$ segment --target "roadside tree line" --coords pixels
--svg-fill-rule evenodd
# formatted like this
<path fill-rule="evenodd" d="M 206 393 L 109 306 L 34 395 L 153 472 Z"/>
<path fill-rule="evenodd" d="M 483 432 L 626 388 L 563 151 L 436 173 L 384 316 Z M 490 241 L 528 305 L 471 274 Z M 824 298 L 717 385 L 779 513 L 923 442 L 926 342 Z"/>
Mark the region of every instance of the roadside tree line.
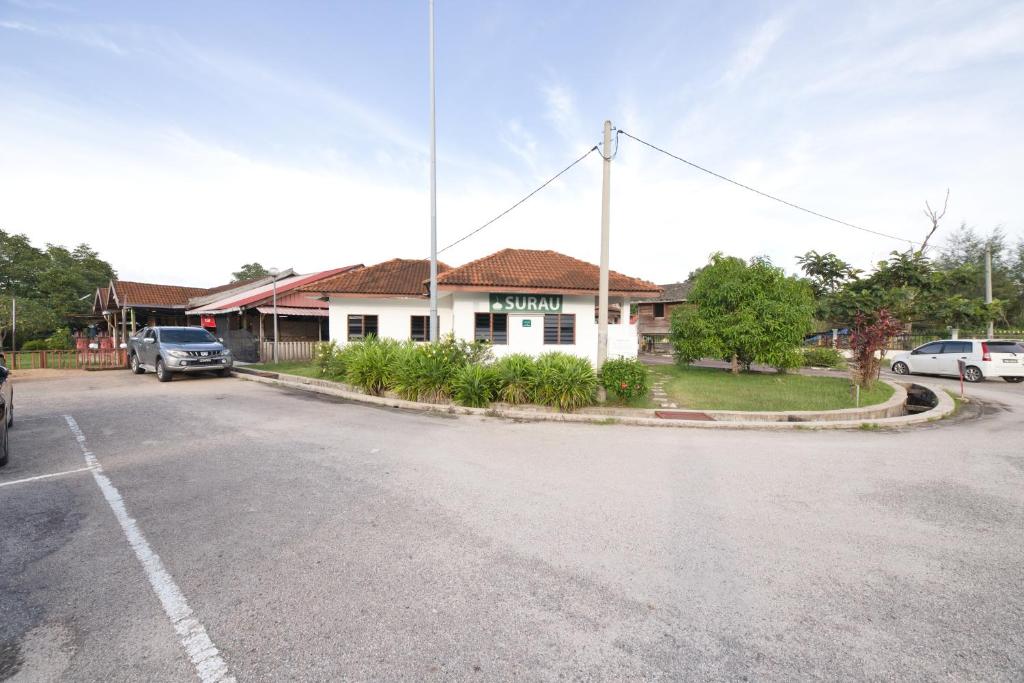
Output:
<path fill-rule="evenodd" d="M 671 337 L 677 361 L 685 364 L 707 356 L 728 361 L 734 374 L 758 362 L 784 371 L 799 366 L 804 359 L 800 349 L 805 334 L 826 329 L 849 328 L 853 379 L 866 388 L 878 373 L 878 355 L 893 337 L 917 327 L 944 334 L 947 328 L 978 329 L 993 319 L 1003 326 L 1024 326 L 1024 240 L 1011 248 L 1004 232 L 998 228 L 983 236 L 963 224 L 940 248 L 896 251 L 865 273 L 833 253 L 808 252 L 797 258 L 803 275 L 788 275 L 763 256 L 747 260 L 715 253 L 706 266 L 696 270 L 688 304 L 672 311 Z M 993 302 L 984 303 L 985 250 L 992 252 Z"/>

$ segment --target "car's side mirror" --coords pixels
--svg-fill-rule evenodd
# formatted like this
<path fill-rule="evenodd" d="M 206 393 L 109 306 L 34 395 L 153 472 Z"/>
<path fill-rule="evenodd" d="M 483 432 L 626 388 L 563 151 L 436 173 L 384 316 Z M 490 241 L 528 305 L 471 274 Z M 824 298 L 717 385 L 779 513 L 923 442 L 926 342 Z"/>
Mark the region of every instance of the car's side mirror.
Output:
<path fill-rule="evenodd" d="M 0 364 L 0 385 L 7 380 L 9 373 L 8 368 Z"/>
<path fill-rule="evenodd" d="M 224 339 L 222 338 L 218 338 L 218 342 L 222 343 L 222 344 L 224 343 Z"/>

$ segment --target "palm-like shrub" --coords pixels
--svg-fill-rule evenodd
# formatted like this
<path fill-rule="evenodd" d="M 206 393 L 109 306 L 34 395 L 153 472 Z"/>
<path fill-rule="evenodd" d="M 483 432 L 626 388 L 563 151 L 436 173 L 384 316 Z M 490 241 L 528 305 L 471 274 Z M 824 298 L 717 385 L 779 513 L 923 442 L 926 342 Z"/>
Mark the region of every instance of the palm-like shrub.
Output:
<path fill-rule="evenodd" d="M 493 365 L 498 384 L 497 399 L 510 404 L 521 404 L 529 402 L 533 395 L 537 372 L 536 363 L 531 356 L 524 354 L 511 354 L 500 359 Z"/>
<path fill-rule="evenodd" d="M 443 402 L 450 397 L 452 390 L 452 382 L 455 375 L 465 364 L 463 355 L 446 342 L 430 343 L 406 347 L 397 359 L 395 390 L 406 400 L 421 400 L 433 402 Z"/>
<path fill-rule="evenodd" d="M 588 360 L 560 352 L 550 352 L 540 356 L 536 363 L 536 380 L 534 390 L 534 399 L 536 403 L 555 407 L 564 412 L 575 410 L 594 403 L 597 384 L 597 377 Z"/>
<path fill-rule="evenodd" d="M 606 361 L 602 367 L 600 377 L 601 383 L 607 391 L 619 401 L 628 401 L 644 397 L 648 394 L 650 387 L 649 369 L 636 359 L 617 358 Z"/>
<path fill-rule="evenodd" d="M 478 364 L 470 364 L 462 367 L 455 373 L 452 382 L 452 392 L 455 401 L 461 405 L 472 407 L 487 407 L 494 398 L 498 384 L 498 378 L 494 367 Z"/>
<path fill-rule="evenodd" d="M 344 360 L 346 378 L 348 382 L 360 388 L 371 395 L 380 396 L 386 391 L 395 387 L 398 362 L 402 347 L 398 342 L 388 339 L 380 339 L 370 337 L 363 341 L 352 343 L 346 346 L 341 355 Z"/>

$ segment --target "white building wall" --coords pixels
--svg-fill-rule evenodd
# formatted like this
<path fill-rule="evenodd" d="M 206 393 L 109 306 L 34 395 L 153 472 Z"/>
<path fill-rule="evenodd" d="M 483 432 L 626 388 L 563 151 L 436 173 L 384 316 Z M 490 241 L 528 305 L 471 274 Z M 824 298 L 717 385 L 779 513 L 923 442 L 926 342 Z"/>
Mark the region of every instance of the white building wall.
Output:
<path fill-rule="evenodd" d="M 330 338 L 343 347 L 347 342 L 347 323 L 349 315 L 378 315 L 378 336 L 402 341 L 410 339 L 411 315 L 429 315 L 429 301 L 425 299 L 401 298 L 388 299 L 380 298 L 332 298 L 329 303 L 329 328 Z M 450 303 L 445 296 L 438 300 L 439 328 L 441 335 L 446 334 L 452 330 L 452 319 Z"/>
<path fill-rule="evenodd" d="M 546 345 L 543 340 L 544 314 L 508 313 L 508 345 L 493 345 L 493 352 L 496 358 L 514 353 L 524 353 L 535 356 L 552 351 L 559 351 L 589 359 L 592 364 L 596 363 L 598 332 L 598 326 L 595 320 L 595 296 L 569 296 L 563 297 L 561 313 L 575 314 L 576 331 L 574 345 Z M 454 330 L 457 337 L 472 340 L 474 335 L 474 314 L 490 312 L 490 302 L 489 293 L 452 293 Z M 637 326 L 628 324 L 609 325 L 609 357 L 636 357 L 638 349 Z M 524 327 L 522 322 L 530 319 L 530 327 Z"/>
<path fill-rule="evenodd" d="M 575 345 L 545 345 L 543 341 L 544 314 L 508 313 L 508 344 L 493 346 L 494 357 L 499 357 L 514 353 L 524 353 L 535 356 L 552 351 L 558 351 L 586 358 L 596 364 L 598 331 L 593 296 L 567 296 L 563 297 L 562 312 L 575 315 Z M 378 315 L 379 336 L 408 341 L 410 333 L 410 315 L 429 315 L 429 301 L 424 299 L 332 298 L 329 304 L 330 337 L 341 346 L 347 343 L 347 318 L 349 314 Z M 475 313 L 489 313 L 489 293 L 457 292 L 440 295 L 438 304 L 440 329 L 442 335 L 452 332 L 460 339 L 473 341 Z M 637 326 L 628 324 L 609 325 L 609 357 L 636 358 L 638 349 Z M 530 319 L 530 327 L 524 327 L 522 321 Z"/>

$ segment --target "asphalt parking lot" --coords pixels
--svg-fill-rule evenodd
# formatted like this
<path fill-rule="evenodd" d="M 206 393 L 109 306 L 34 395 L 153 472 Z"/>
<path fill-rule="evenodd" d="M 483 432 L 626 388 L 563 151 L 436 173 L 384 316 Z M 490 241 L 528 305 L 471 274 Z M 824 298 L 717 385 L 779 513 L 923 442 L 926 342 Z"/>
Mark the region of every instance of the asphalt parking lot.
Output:
<path fill-rule="evenodd" d="M 1024 667 L 1024 387 L 999 382 L 968 387 L 986 406 L 977 415 L 901 432 L 741 432 L 513 422 L 412 414 L 331 400 L 234 379 L 189 377 L 167 384 L 119 371 L 15 377 L 17 414 L 11 463 L 0 472 L 0 680 L 152 681 L 243 680 L 768 679 L 927 679 L 1022 680 Z"/>

